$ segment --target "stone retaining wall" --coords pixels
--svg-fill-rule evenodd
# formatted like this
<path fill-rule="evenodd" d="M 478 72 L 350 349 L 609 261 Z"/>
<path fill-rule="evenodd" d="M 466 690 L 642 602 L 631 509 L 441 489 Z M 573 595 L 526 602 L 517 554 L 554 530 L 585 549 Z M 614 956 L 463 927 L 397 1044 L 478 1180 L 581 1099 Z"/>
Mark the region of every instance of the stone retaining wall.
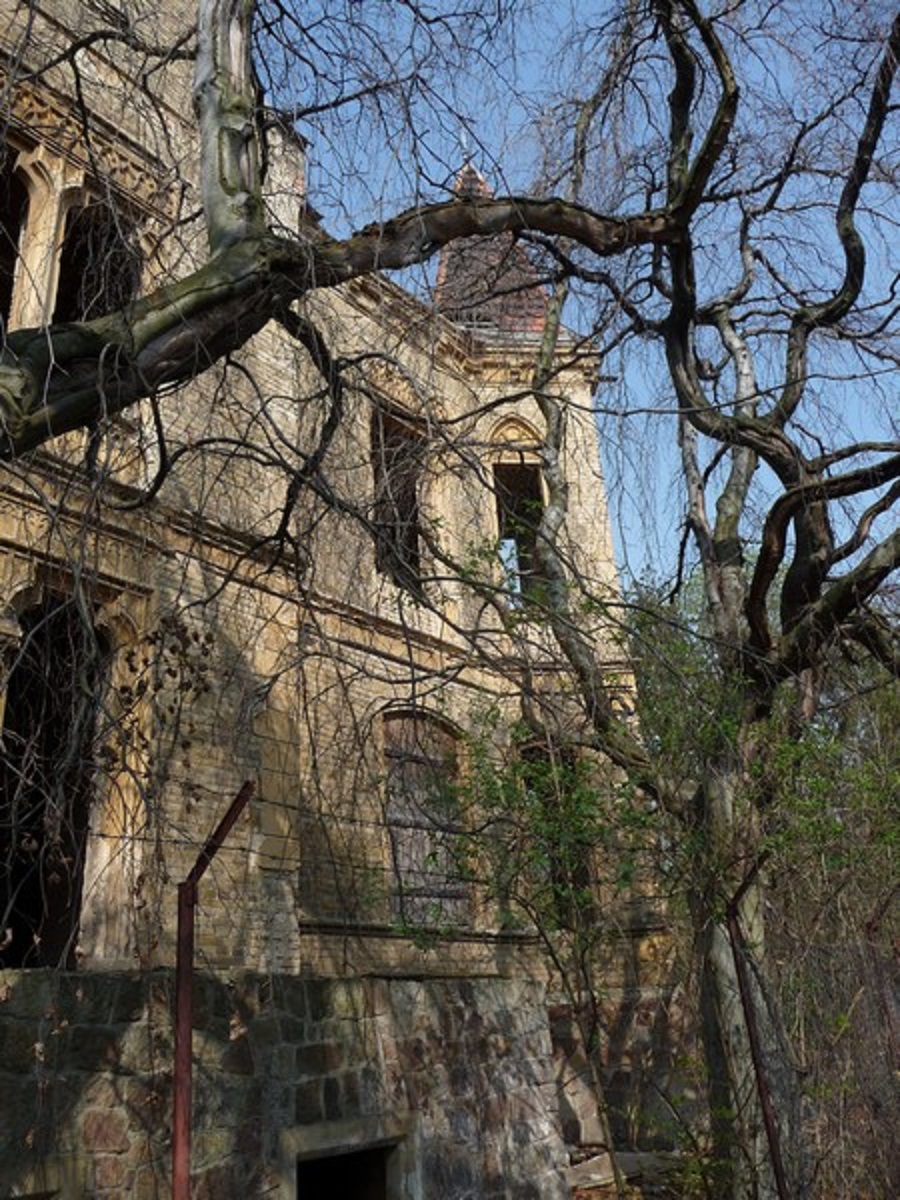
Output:
<path fill-rule="evenodd" d="M 197 976 L 195 993 L 193 1191 L 195 1200 L 297 1195 L 297 1160 L 384 1146 L 389 1200 L 554 1200 L 567 1194 L 561 1177 L 566 1158 L 558 1127 L 544 989 L 524 981 L 375 979 L 327 981 L 247 974 L 235 979 Z M 126 1197 L 159 1200 L 169 1195 L 174 980 L 171 972 L 125 973 L 0 972 L 0 1197 L 56 1190 L 61 1197 Z"/>

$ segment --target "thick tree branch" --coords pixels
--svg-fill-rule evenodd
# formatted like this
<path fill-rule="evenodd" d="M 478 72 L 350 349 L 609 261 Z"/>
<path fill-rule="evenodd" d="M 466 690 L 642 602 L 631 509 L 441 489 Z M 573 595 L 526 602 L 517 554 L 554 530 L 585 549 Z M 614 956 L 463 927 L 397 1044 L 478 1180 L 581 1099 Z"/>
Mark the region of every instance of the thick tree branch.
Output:
<path fill-rule="evenodd" d="M 866 265 L 865 246 L 856 226 L 855 216 L 858 199 L 871 170 L 873 159 L 890 107 L 890 94 L 900 55 L 900 15 L 895 20 L 878 68 L 864 127 L 858 141 L 854 160 L 841 193 L 836 212 L 836 227 L 844 255 L 844 275 L 840 285 L 829 299 L 819 304 L 800 309 L 793 318 L 786 348 L 785 385 L 770 419 L 783 425 L 796 411 L 806 388 L 806 367 L 809 336 L 817 328 L 833 326 L 843 319 L 857 301 L 864 281 Z"/>
<path fill-rule="evenodd" d="M 854 616 L 877 591 L 890 574 L 900 566 L 900 529 L 881 542 L 851 571 L 829 587 L 815 604 L 809 606 L 802 617 L 782 639 L 778 648 L 778 670 L 783 677 L 796 676 L 801 671 L 814 665 L 823 646 L 837 634 L 842 624 Z"/>
<path fill-rule="evenodd" d="M 708 183 L 727 143 L 737 114 L 739 92 L 731 63 L 719 39 L 712 22 L 702 16 L 693 0 L 681 0 L 682 6 L 697 30 L 716 71 L 720 87 L 717 107 L 700 149 L 687 174 L 677 210 L 691 216 L 702 200 Z"/>
<path fill-rule="evenodd" d="M 677 226 L 661 211 L 627 217 L 608 217 L 557 198 L 541 201 L 503 198 L 470 202 L 458 200 L 412 209 L 385 224 L 370 226 L 347 239 L 285 240 L 270 236 L 232 238 L 244 218 L 224 201 L 225 223 L 218 227 L 224 246 L 205 266 L 178 283 L 161 289 L 120 312 L 87 323 L 17 331 L 9 336 L 0 356 L 0 461 L 12 459 L 59 434 L 116 413 L 162 389 L 198 376 L 220 358 L 235 351 L 293 301 L 320 287 L 332 287 L 381 269 L 399 268 L 424 260 L 453 238 L 535 229 L 579 240 L 600 257 L 612 256 L 631 245 L 678 238 Z"/>
<path fill-rule="evenodd" d="M 807 506 L 814 503 L 821 506 L 825 501 L 858 494 L 878 487 L 900 476 L 900 454 L 874 466 L 827 479 L 817 479 L 793 487 L 778 499 L 768 514 L 763 531 L 761 548 L 747 597 L 746 612 L 754 648 L 764 654 L 772 644 L 768 627 L 767 602 L 770 589 L 784 558 L 790 521 Z M 789 625 L 798 618 L 798 613 L 790 610 L 786 615 Z M 823 566 L 823 574 L 836 558 L 830 558 Z M 882 509 L 880 504 L 872 514 L 872 520 Z"/>

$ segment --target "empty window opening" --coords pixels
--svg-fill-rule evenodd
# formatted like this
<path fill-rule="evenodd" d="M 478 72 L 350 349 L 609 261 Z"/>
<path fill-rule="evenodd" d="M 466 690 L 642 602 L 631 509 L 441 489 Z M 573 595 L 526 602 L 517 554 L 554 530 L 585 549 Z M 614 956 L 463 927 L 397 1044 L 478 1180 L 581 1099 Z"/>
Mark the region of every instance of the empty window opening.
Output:
<path fill-rule="evenodd" d="M 388 1158 L 394 1147 L 390 1146 L 297 1161 L 297 1200 L 319 1200 L 327 1196 L 357 1200 L 388 1200 Z"/>
<path fill-rule="evenodd" d="M 504 584 L 512 600 L 536 596 L 542 580 L 536 569 L 535 552 L 538 530 L 543 510 L 543 498 L 540 468 L 536 463 L 495 463 L 493 470 L 499 540 L 499 552 L 504 572 Z"/>
<path fill-rule="evenodd" d="M 543 878 L 536 880 L 545 890 L 547 916 L 557 928 L 573 931 L 591 928 L 597 918 L 590 859 L 594 831 L 592 819 L 593 803 L 586 791 L 590 786 L 579 759 L 569 747 L 533 742 L 520 747 L 520 778 L 530 800 L 537 865 Z"/>
<path fill-rule="evenodd" d="M 386 813 L 392 858 L 394 914 L 403 922 L 412 925 L 463 926 L 469 923 L 469 893 L 462 860 L 462 829 L 457 782 L 458 768 L 455 737 L 434 719 L 410 714 L 394 714 L 384 719 L 384 745 L 386 776 Z"/>
<path fill-rule="evenodd" d="M 15 170 L 15 158 L 8 147 L 0 147 L 2 158 L 0 162 L 0 319 L 5 329 L 10 317 L 17 264 L 28 214 L 29 196 L 25 182 Z"/>
<path fill-rule="evenodd" d="M 383 408 L 376 408 L 373 414 L 371 435 L 374 482 L 374 511 L 376 568 L 399 585 L 414 592 L 421 591 L 421 520 L 419 495 L 427 442 L 420 424 Z"/>
<path fill-rule="evenodd" d="M 56 599 L 27 611 L 20 619 L 24 637 L 8 679 L 0 761 L 0 967 L 76 966 L 74 953 L 79 923 L 84 854 L 87 836 L 92 772 L 92 743 L 107 651 L 72 600 Z"/>
<path fill-rule="evenodd" d="M 89 320 L 124 307 L 134 298 L 139 289 L 141 274 L 141 259 L 134 230 L 125 219 L 108 204 L 95 202 L 71 208 L 67 214 L 61 255 L 53 322 L 64 322 Z"/>

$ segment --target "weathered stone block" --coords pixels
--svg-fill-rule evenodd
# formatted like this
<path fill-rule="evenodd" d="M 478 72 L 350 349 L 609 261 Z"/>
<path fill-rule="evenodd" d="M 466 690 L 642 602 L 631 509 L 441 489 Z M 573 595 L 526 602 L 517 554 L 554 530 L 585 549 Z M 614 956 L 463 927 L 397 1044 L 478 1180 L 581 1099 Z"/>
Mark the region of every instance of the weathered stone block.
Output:
<path fill-rule="evenodd" d="M 356 1115 L 344 1111 L 340 1081 L 334 1077 L 329 1077 L 324 1080 L 322 1092 L 324 1114 L 326 1120 L 333 1121 L 345 1116 Z"/>
<path fill-rule="evenodd" d="M 254 1058 L 249 1040 L 245 1035 L 229 1042 L 220 1057 L 220 1068 L 226 1073 L 250 1076 L 254 1073 Z"/>
<path fill-rule="evenodd" d="M 137 1170 L 135 1174 L 130 1195 L 132 1200 L 164 1200 L 170 1193 L 170 1187 L 165 1175 L 162 1171 L 157 1168 L 148 1165 Z"/>
<path fill-rule="evenodd" d="M 71 1026 L 68 1032 L 66 1052 L 67 1065 L 77 1070 L 88 1072 L 116 1069 L 122 1060 L 122 1049 L 119 1032 L 107 1026 L 97 1025 Z"/>
<path fill-rule="evenodd" d="M 81 1136 L 84 1147 L 99 1154 L 109 1153 L 120 1154 L 129 1149 L 128 1119 L 120 1112 L 98 1109 L 87 1111 L 81 1122 Z"/>
<path fill-rule="evenodd" d="M 127 1195 L 124 1186 L 128 1178 L 133 1179 L 133 1174 L 129 1169 L 128 1157 L 119 1153 L 114 1155 L 98 1155 L 94 1161 L 94 1183 L 98 1190 L 114 1190 L 120 1195 Z"/>
<path fill-rule="evenodd" d="M 307 989 L 310 981 L 286 975 L 280 975 L 272 982 L 273 1001 L 278 1010 L 296 1017 L 303 1018 L 310 1014 L 307 1004 Z"/>
<path fill-rule="evenodd" d="M 84 1111 L 91 1109 L 114 1109 L 122 1106 L 124 1098 L 123 1081 L 120 1077 L 106 1075 L 88 1077 L 80 1091 L 80 1102 L 79 1107 Z"/>
<path fill-rule="evenodd" d="M 0 1155 L 0 1163 L 4 1153 L 11 1153 L 13 1146 L 23 1146 L 25 1135 L 41 1111 L 41 1096 L 38 1081 L 28 1074 L 20 1077 L 4 1073 L 0 1076 L 0 1147 L 3 1151 Z M 0 1059 L 6 1066 L 6 1061 L 0 1050 Z"/>
<path fill-rule="evenodd" d="M 323 1119 L 322 1084 L 316 1080 L 296 1085 L 294 1112 L 296 1124 L 302 1125 L 314 1123 Z"/>
<path fill-rule="evenodd" d="M 331 1014 L 331 987 L 328 981 L 320 980 L 305 980 L 306 1011 L 311 1021 L 321 1021 Z"/>
<path fill-rule="evenodd" d="M 144 1020 L 123 1029 L 118 1044 L 118 1052 L 120 1068 L 124 1072 L 142 1075 L 150 1075 L 159 1070 L 162 1064 L 172 1063 L 172 1041 L 169 1031 L 156 1028 Z"/>
<path fill-rule="evenodd" d="M 145 983 L 139 976 L 128 978 L 120 978 L 114 986 L 110 1011 L 110 1020 L 112 1024 L 131 1023 L 140 1020 L 145 1011 L 148 1001 Z"/>
<path fill-rule="evenodd" d="M 221 1164 L 193 1176 L 191 1189 L 193 1200 L 230 1200 L 242 1195 L 242 1186 L 238 1169 L 231 1164 Z"/>
<path fill-rule="evenodd" d="M 307 1040 L 309 1025 L 304 1019 L 288 1014 L 282 1014 L 278 1022 L 283 1042 L 299 1044 Z"/>
<path fill-rule="evenodd" d="M 298 1046 L 296 1053 L 296 1067 L 298 1076 L 325 1075 L 337 1070 L 343 1065 L 344 1059 L 343 1048 L 335 1042 Z"/>
<path fill-rule="evenodd" d="M 5 971 L 2 1010 L 4 1017 L 35 1019 L 42 1017 L 51 1008 L 54 1001 L 55 977 L 50 971 Z"/>
<path fill-rule="evenodd" d="M 40 1023 L 24 1020 L 7 1020 L 0 1023 L 0 1062 L 3 1066 L 4 1070 L 14 1075 L 28 1074 L 45 1056 L 45 1044 L 42 1036 Z"/>
<path fill-rule="evenodd" d="M 256 1017 L 249 1023 L 248 1028 L 250 1039 L 255 1051 L 258 1055 L 264 1055 L 269 1051 L 281 1045 L 283 1041 L 281 1023 L 274 1015 Z"/>

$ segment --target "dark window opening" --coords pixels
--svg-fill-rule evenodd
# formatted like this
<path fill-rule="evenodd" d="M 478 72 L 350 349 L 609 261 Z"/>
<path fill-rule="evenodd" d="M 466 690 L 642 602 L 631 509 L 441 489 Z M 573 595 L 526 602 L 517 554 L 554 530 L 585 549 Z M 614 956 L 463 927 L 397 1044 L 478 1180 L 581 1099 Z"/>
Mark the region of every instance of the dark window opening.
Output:
<path fill-rule="evenodd" d="M 139 289 L 141 276 L 141 258 L 134 230 L 121 215 L 106 203 L 94 202 L 70 209 L 66 217 L 53 322 L 68 322 L 89 320 L 124 307 L 135 297 Z"/>
<path fill-rule="evenodd" d="M 433 719 L 409 714 L 387 716 L 384 721 L 384 745 L 386 776 L 386 814 L 392 858 L 394 912 L 401 921 L 411 924 L 463 926 L 469 923 L 469 892 L 462 860 L 462 829 L 457 783 L 458 770 L 456 740 L 450 732 Z"/>
<path fill-rule="evenodd" d="M 107 652 L 103 644 L 72 601 L 56 599 L 27 611 L 22 617 L 23 640 L 8 679 L 0 761 L 0 967 L 76 966 L 74 952 L 78 931 L 92 780 L 92 744 Z"/>
<path fill-rule="evenodd" d="M 0 163 L 0 320 L 5 328 L 10 316 L 17 261 L 19 256 L 22 238 L 28 214 L 29 200 L 28 190 L 22 178 L 14 169 L 14 157 L 8 148 L 0 147 L 0 153 L 3 157 Z"/>
<path fill-rule="evenodd" d="M 588 784 L 576 755 L 567 747 L 535 742 L 524 746 L 519 751 L 522 782 L 532 801 L 535 840 L 544 877 L 542 881 L 548 896 L 548 912 L 553 924 L 559 929 L 574 931 L 592 928 L 597 916 L 591 868 L 591 845 L 594 834 L 592 819 L 593 805 L 585 793 Z"/>
<path fill-rule="evenodd" d="M 341 1153 L 319 1158 L 297 1161 L 297 1200 L 320 1200 L 324 1197 L 333 1196 L 338 1200 L 345 1198 L 356 1200 L 388 1200 L 387 1175 L 388 1156 L 394 1147 L 383 1147 L 348 1153 Z"/>
<path fill-rule="evenodd" d="M 499 552 L 504 571 L 505 586 L 513 602 L 525 598 L 537 598 L 542 581 L 536 565 L 535 556 L 538 529 L 543 511 L 543 499 L 540 468 L 536 463 L 496 463 L 493 469 L 499 539 Z"/>
<path fill-rule="evenodd" d="M 419 494 L 427 441 L 419 424 L 378 407 L 373 413 L 371 435 L 374 482 L 374 510 L 376 568 L 389 576 L 399 585 L 415 593 L 421 593 L 421 528 Z"/>

